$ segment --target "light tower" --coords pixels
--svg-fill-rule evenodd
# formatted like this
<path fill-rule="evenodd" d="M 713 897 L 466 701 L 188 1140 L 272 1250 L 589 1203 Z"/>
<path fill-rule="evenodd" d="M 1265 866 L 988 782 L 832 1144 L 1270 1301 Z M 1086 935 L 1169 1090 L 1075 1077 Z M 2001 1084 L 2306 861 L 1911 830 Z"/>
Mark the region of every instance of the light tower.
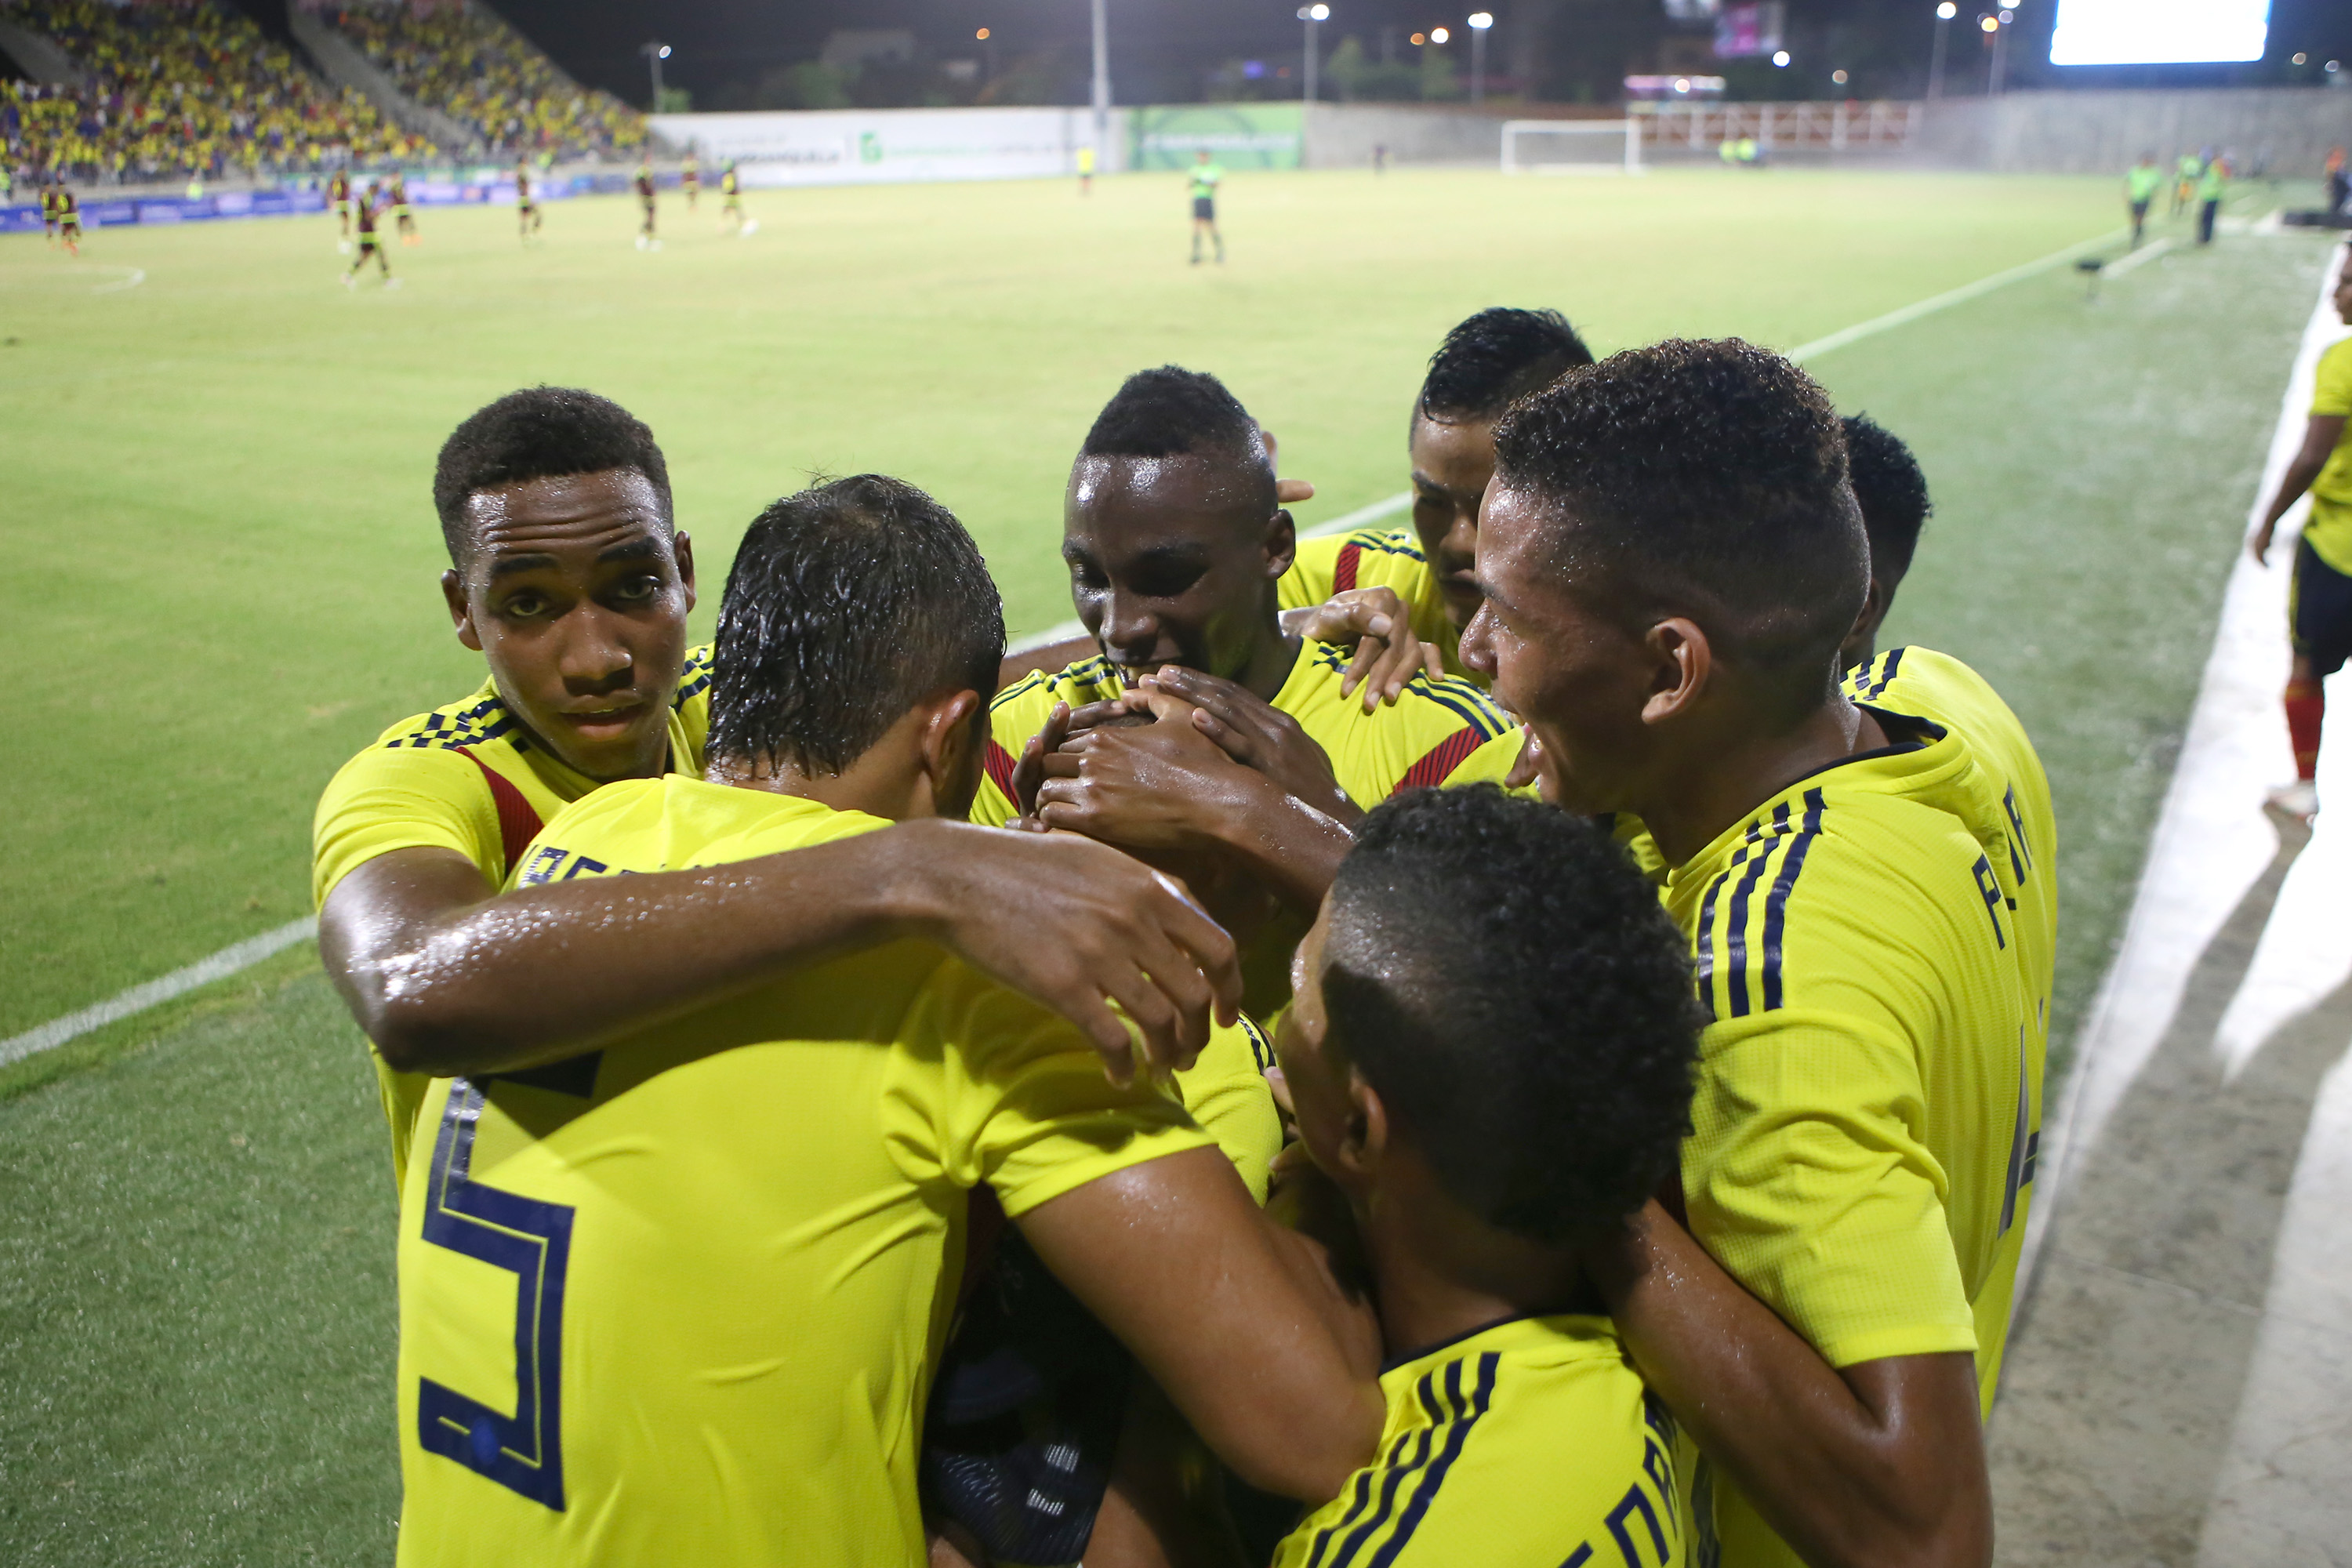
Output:
<path fill-rule="evenodd" d="M 1297 8 L 1297 16 L 1305 27 L 1305 53 L 1300 144 L 1300 167 L 1305 168 L 1308 163 L 1309 138 L 1308 124 L 1318 90 L 1318 28 L 1331 15 L 1328 4 L 1316 3 Z"/>
<path fill-rule="evenodd" d="M 1473 45 L 1473 60 L 1471 101 L 1475 106 L 1483 100 L 1484 76 L 1487 35 L 1494 24 L 1494 16 L 1486 10 L 1471 13 L 1465 21 L 1472 30 Z"/>
<path fill-rule="evenodd" d="M 661 62 L 671 55 L 671 47 L 656 40 L 641 45 L 639 52 L 649 61 L 652 95 L 650 111 L 659 113 L 662 108 L 663 89 Z"/>
<path fill-rule="evenodd" d="M 1948 26 L 1957 15 L 1958 7 L 1954 0 L 1941 0 L 1935 9 L 1936 26 L 1926 98 L 1929 101 L 1937 100 L 1941 95 L 1948 46 Z"/>
<path fill-rule="evenodd" d="M 1092 77 L 1091 94 L 1096 154 L 1098 163 L 1106 161 L 1108 151 L 1108 127 L 1111 96 L 1108 59 L 1107 0 L 1091 0 L 1092 51 Z"/>

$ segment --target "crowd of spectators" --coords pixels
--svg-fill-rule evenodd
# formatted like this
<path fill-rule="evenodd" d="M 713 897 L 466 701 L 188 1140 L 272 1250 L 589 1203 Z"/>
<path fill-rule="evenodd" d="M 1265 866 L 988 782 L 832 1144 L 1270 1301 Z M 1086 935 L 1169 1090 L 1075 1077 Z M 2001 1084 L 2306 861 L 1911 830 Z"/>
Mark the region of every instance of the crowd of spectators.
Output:
<path fill-rule="evenodd" d="M 16 0 L 6 10 L 11 20 L 58 43 L 88 75 L 82 87 L 0 81 L 0 129 L 10 164 L 85 182 L 311 171 L 341 163 L 431 156 L 432 145 L 385 121 L 364 97 L 330 86 L 298 65 L 289 50 L 271 41 L 246 16 L 210 0 L 152 0 L 123 7 L 91 0 Z"/>
<path fill-rule="evenodd" d="M 320 16 L 353 40 L 406 96 L 476 128 L 488 150 L 501 154 L 539 153 L 562 158 L 634 153 L 646 138 L 644 117 L 607 93 L 584 89 L 558 68 L 548 58 L 493 15 L 457 0 L 396 0 L 387 5 L 320 8 Z"/>

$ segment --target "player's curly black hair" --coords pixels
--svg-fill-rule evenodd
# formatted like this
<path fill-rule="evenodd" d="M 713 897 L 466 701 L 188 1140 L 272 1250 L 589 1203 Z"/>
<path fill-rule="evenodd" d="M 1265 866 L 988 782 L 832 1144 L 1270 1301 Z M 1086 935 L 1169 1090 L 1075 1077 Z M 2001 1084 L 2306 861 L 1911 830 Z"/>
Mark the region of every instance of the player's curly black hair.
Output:
<path fill-rule="evenodd" d="M 467 417 L 442 445 L 435 470 L 434 500 L 452 562 L 462 567 L 471 540 L 466 522 L 466 502 L 477 492 L 536 479 L 632 468 L 646 477 L 660 498 L 665 525 L 673 524 L 670 484 L 664 457 L 649 428 L 614 402 L 583 389 L 541 385 L 509 393 Z"/>
<path fill-rule="evenodd" d="M 1565 317 L 1556 310 L 1492 307 L 1476 312 L 1452 329 L 1433 356 L 1415 406 L 1415 416 L 1447 422 L 1491 419 L 1498 416 L 1512 401 L 1548 384 L 1570 368 L 1593 363 L 1592 353 Z"/>
<path fill-rule="evenodd" d="M 1933 514 L 1927 484 L 1915 455 L 1904 441 L 1863 413 L 1843 418 L 1850 479 L 1869 540 L 1873 572 L 1890 591 L 1908 571 L 1924 522 Z"/>
<path fill-rule="evenodd" d="M 1544 517 L 1550 555 L 1567 570 L 1598 566 L 1611 576 L 1609 600 L 1625 615 L 1686 614 L 1701 619 L 1722 655 L 1743 662 L 1778 692 L 1783 720 L 1810 711 L 1835 684 L 1838 649 L 1862 608 L 1868 584 L 1867 540 L 1849 488 L 1843 427 L 1822 388 L 1786 358 L 1738 340 L 1668 340 L 1574 370 L 1514 405 L 1496 425 L 1496 484 L 1532 499 Z"/>
<path fill-rule="evenodd" d="M 716 637 L 708 753 L 729 761 L 790 764 L 810 773 L 837 775 L 847 769 L 916 703 L 944 690 L 993 691 L 1005 638 L 1000 597 L 977 546 L 953 514 L 925 492 L 899 479 L 868 473 L 823 483 L 772 502 L 749 527 L 735 556 L 722 600 Z M 987 706 L 983 700 L 975 721 L 985 731 Z"/>
<path fill-rule="evenodd" d="M 1082 456 L 1157 458 L 1201 454 L 1264 461 L 1264 447 L 1258 426 L 1234 395 L 1213 375 L 1166 365 L 1131 374 L 1099 413 L 1082 446 Z"/>
<path fill-rule="evenodd" d="M 1688 1120 L 1699 1026 L 1687 949 L 1650 885 L 1604 831 L 1586 819 L 1483 785 L 1404 793 L 1368 813 L 1332 887 L 1321 988 L 1332 1049 L 1360 1070 L 1456 1202 L 1504 1231 L 1559 1243 L 1633 1214 L 1674 1166 Z"/>

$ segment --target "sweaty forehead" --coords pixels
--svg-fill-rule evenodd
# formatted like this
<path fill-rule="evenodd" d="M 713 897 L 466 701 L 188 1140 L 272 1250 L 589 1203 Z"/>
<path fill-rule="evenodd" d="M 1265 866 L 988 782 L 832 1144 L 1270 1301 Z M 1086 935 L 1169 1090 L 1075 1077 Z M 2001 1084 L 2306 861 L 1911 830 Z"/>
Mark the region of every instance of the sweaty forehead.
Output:
<path fill-rule="evenodd" d="M 1188 454 L 1166 458 L 1081 457 L 1074 467 L 1066 500 L 1066 536 L 1112 545 L 1179 538 L 1253 539 L 1276 508 L 1273 475 L 1262 458 L 1253 461 L 1218 455 Z"/>
<path fill-rule="evenodd" d="M 616 468 L 590 473 L 541 478 L 475 491 L 467 499 L 465 541 L 468 556 L 487 558 L 579 550 L 599 552 L 642 537 L 669 538 L 671 528 L 660 493 L 649 479 L 635 468 Z"/>

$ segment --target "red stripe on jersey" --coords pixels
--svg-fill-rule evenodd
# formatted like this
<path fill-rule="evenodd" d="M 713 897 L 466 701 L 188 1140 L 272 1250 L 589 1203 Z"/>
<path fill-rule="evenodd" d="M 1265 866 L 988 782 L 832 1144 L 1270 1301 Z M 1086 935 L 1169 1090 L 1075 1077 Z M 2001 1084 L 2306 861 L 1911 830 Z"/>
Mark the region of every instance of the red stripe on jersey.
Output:
<path fill-rule="evenodd" d="M 1351 542 L 1343 547 L 1337 558 L 1334 575 L 1334 594 L 1349 591 L 1356 588 L 1361 545 Z"/>
<path fill-rule="evenodd" d="M 465 756 L 480 769 L 488 784 L 498 811 L 504 862 L 503 874 L 509 874 L 542 826 L 541 819 L 519 788 L 465 747 L 454 747 L 458 753 Z"/>
<path fill-rule="evenodd" d="M 1440 784 L 1479 747 L 1485 738 L 1475 726 L 1465 726 L 1445 739 L 1411 766 L 1391 793 L 1396 794 L 1416 787 L 1433 787 Z"/>
<path fill-rule="evenodd" d="M 1016 759 L 992 737 L 987 745 L 984 755 L 984 766 L 988 776 L 998 787 L 1009 801 L 1013 801 L 1017 809 L 1018 800 L 1014 791 Z"/>

